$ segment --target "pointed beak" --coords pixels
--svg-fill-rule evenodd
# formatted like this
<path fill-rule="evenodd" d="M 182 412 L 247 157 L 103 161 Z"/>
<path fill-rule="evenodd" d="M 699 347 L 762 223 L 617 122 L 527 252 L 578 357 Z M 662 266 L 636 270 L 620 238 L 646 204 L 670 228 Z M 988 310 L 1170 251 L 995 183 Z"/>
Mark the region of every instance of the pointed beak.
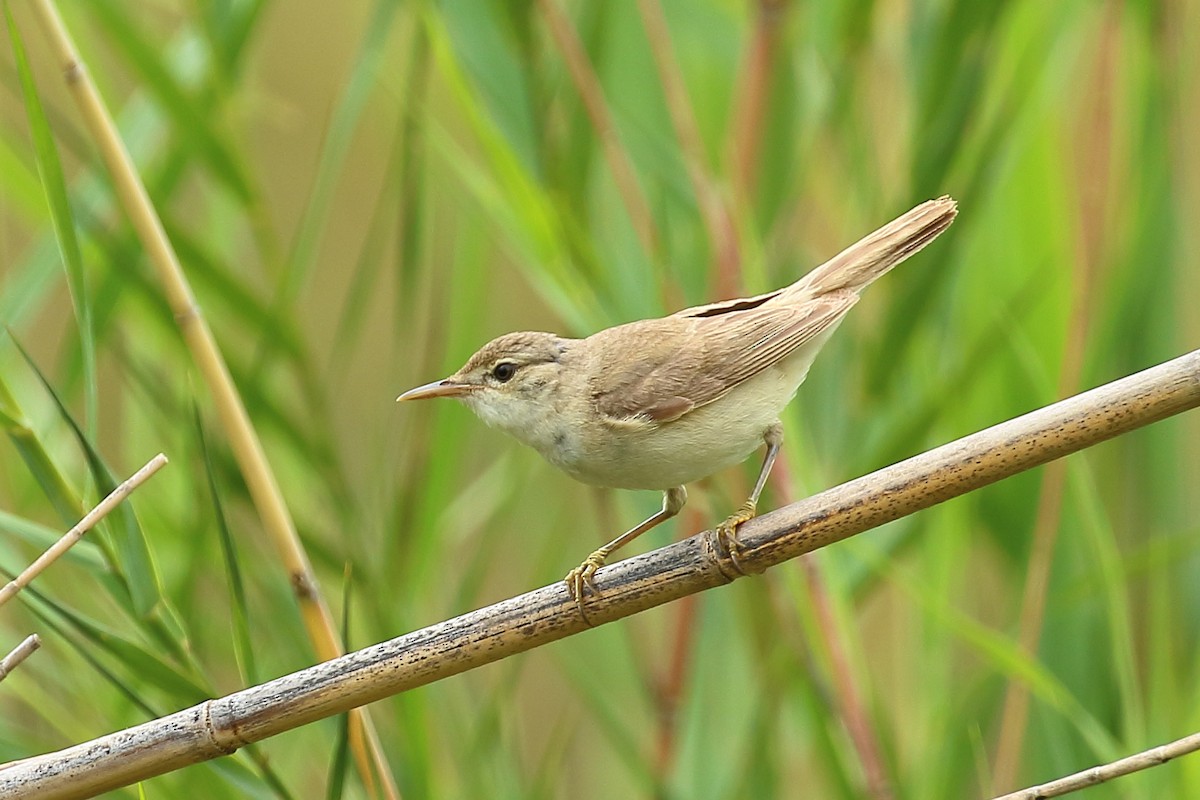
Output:
<path fill-rule="evenodd" d="M 442 397 L 457 397 L 468 393 L 479 387 L 473 384 L 457 382 L 448 378 L 423 385 L 409 390 L 397 397 L 397 402 Z"/>

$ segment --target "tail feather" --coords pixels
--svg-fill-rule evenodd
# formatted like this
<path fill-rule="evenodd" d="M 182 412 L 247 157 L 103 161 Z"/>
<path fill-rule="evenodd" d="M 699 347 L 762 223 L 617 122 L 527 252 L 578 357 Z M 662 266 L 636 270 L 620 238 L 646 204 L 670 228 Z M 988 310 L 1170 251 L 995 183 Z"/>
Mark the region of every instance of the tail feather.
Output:
<path fill-rule="evenodd" d="M 925 202 L 855 243 L 822 265 L 814 269 L 785 291 L 789 293 L 800 292 L 813 297 L 844 289 L 857 292 L 883 275 L 895 266 L 927 245 L 951 224 L 957 213 L 957 202 L 948 196 Z"/>

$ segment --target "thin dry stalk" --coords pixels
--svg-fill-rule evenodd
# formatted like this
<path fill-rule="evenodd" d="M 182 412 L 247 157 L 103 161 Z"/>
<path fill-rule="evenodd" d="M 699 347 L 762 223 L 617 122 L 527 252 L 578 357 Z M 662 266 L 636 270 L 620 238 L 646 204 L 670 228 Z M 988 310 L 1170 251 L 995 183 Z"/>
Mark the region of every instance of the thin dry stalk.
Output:
<path fill-rule="evenodd" d="M 1094 290 L 1104 250 L 1111 153 L 1112 93 L 1119 42 L 1119 5 L 1110 2 L 1095 67 L 1091 95 L 1094 101 L 1085 129 L 1093 135 L 1086 141 L 1079 179 L 1080 224 L 1072 277 L 1073 296 L 1067 324 L 1067 335 L 1058 385 L 1060 395 L 1075 390 L 1080 383 L 1088 338 L 1088 324 L 1094 304 Z M 1045 472 L 1035 516 L 1031 554 L 1022 599 L 1018 639 L 1020 650 L 1035 654 L 1039 644 L 1066 483 L 1066 464 L 1054 463 Z M 1029 692 L 1024 682 L 1013 682 L 1007 687 L 993 773 L 994 786 L 1005 787 L 1016 783 L 1029 710 Z"/>
<path fill-rule="evenodd" d="M 322 597 L 308 558 L 261 445 L 222 356 L 139 175 L 98 90 L 91 79 L 53 0 L 33 0 L 32 6 L 61 65 L 65 82 L 111 175 L 115 190 L 163 287 L 169 305 L 209 391 L 263 526 L 283 561 L 307 631 L 319 660 L 330 660 L 344 652 L 331 615 Z M 371 766 L 372 760 L 390 797 L 399 797 L 373 727 L 363 711 L 353 712 L 349 738 L 359 770 L 367 787 L 374 787 Z"/>
<path fill-rule="evenodd" d="M 800 560 L 805 573 L 805 583 L 820 636 L 829 655 L 831 672 L 830 679 L 840 716 L 861 763 L 866 784 L 866 795 L 875 800 L 890 800 L 893 796 L 888 781 L 880 744 L 870 723 L 845 645 L 838 633 L 831 601 L 823 578 L 813 558 L 805 557 Z M 786 458 L 780 458 L 771 476 L 772 488 L 780 501 L 789 504 L 793 501 L 792 487 L 793 483 Z"/>
<path fill-rule="evenodd" d="M 736 232 L 730 212 L 706 163 L 702 138 L 675 53 L 660 0 L 639 0 L 638 6 L 654 59 L 684 163 L 708 237 L 718 275 L 739 275 L 740 259 Z M 718 287 L 728 290 L 729 294 L 717 294 L 718 298 L 733 297 L 739 286 Z"/>
<path fill-rule="evenodd" d="M 1152 767 L 1164 764 L 1173 759 L 1200 750 L 1200 733 L 1195 733 L 1170 743 L 1135 754 L 1111 763 L 1095 767 L 1039 785 L 997 797 L 993 800 L 1041 800 L 1060 796 L 1109 781 L 1116 778 Z"/>
<path fill-rule="evenodd" d="M 108 736 L 0 769 L 0 797 L 49 799 L 85 797 L 235 751 L 240 747 L 329 716 L 499 660 L 700 591 L 724 585 L 739 575 L 762 572 L 767 568 L 1108 439 L 1200 405 L 1200 349 L 1176 359 L 979 432 L 751 520 L 739 530 L 740 553 L 733 561 L 712 530 L 602 569 L 596 576 L 599 593 L 589 596 L 586 620 L 562 581 L 537 590 L 262 684 Z"/>
<path fill-rule="evenodd" d="M 35 651 L 40 647 L 41 643 L 40 637 L 36 634 L 31 634 L 0 661 L 0 681 L 2 681 L 18 666 Z"/>
<path fill-rule="evenodd" d="M 43 571 L 63 555 L 134 490 L 159 470 L 169 460 L 160 452 L 129 478 L 118 486 L 106 497 L 86 514 L 83 518 L 14 579 L 0 589 L 0 607 L 14 597 Z"/>
<path fill-rule="evenodd" d="M 652 261 L 657 261 L 660 250 L 658 237 L 648 203 L 638 183 L 632 160 L 620 143 L 615 124 L 605 100 L 600 82 L 588 59 L 584 46 L 568 17 L 555 0 L 538 0 L 551 35 L 562 55 L 574 84 L 597 136 L 632 225 L 644 249 Z"/>
<path fill-rule="evenodd" d="M 690 595 L 681 600 L 676 609 L 669 662 L 655 694 L 658 728 L 654 757 L 654 773 L 659 783 L 659 794 L 664 795 L 678 748 L 679 718 L 678 712 L 693 662 L 693 647 L 696 636 L 696 626 L 699 597 Z M 703 525 L 703 518 L 698 510 L 692 509 L 686 515 L 683 525 L 685 530 L 694 529 Z"/>
<path fill-rule="evenodd" d="M 888 781 L 881 748 L 869 719 L 844 645 L 838 635 L 832 605 L 822 576 L 816 563 L 809 557 L 800 560 L 805 573 L 810 601 L 814 607 L 814 614 L 831 659 L 831 681 L 847 731 L 861 763 L 866 785 L 866 796 L 875 800 L 891 800 L 894 796 Z"/>
<path fill-rule="evenodd" d="M 767 103 L 771 82 L 771 68 L 782 28 L 782 23 L 788 0 L 759 0 L 756 4 L 754 27 L 741 70 L 736 93 L 737 106 L 732 116 L 733 128 L 730 134 L 732 169 L 739 202 L 744 202 L 753 194 L 757 180 L 757 168 Z"/>

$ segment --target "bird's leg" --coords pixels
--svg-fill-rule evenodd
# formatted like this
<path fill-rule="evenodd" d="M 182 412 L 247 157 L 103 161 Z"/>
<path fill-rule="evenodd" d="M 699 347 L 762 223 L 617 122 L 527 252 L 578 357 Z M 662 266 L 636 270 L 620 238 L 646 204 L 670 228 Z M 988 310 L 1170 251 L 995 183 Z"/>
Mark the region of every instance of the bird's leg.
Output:
<path fill-rule="evenodd" d="M 683 485 L 665 490 L 662 509 L 644 521 L 592 553 L 576 568 L 570 571 L 564 579 L 571 595 L 576 600 L 582 614 L 585 587 L 595 591 L 594 574 L 603 565 L 610 554 L 678 513 L 686 502 L 687 494 Z"/>
<path fill-rule="evenodd" d="M 743 523 L 753 518 L 756 514 L 757 503 L 780 450 L 783 439 L 783 431 L 781 423 L 775 421 L 764 433 L 763 437 L 767 448 L 762 466 L 754 487 L 748 499 L 732 514 L 717 527 L 717 545 L 735 561 L 740 550 L 740 544 L 737 538 L 737 528 Z"/>

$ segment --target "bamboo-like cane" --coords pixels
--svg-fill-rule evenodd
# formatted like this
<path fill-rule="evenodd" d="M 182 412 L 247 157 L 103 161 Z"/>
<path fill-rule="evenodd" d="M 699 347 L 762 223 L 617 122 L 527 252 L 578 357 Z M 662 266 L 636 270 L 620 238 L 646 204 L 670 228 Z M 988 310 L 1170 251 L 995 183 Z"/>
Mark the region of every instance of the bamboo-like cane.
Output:
<path fill-rule="evenodd" d="M 43 799 L 85 797 L 232 752 L 242 746 L 405 690 L 421 686 L 583 631 L 591 624 L 610 622 L 729 581 L 734 567 L 715 545 L 715 533 L 710 531 L 603 569 L 596 575 L 600 594 L 588 596 L 586 621 L 561 582 L 259 685 L 114 734 L 0 769 L 0 797 Z M 1198 351 L 987 429 L 749 521 L 739 530 L 741 568 L 756 572 L 1129 431 L 1200 405 L 1200 355 Z"/>

